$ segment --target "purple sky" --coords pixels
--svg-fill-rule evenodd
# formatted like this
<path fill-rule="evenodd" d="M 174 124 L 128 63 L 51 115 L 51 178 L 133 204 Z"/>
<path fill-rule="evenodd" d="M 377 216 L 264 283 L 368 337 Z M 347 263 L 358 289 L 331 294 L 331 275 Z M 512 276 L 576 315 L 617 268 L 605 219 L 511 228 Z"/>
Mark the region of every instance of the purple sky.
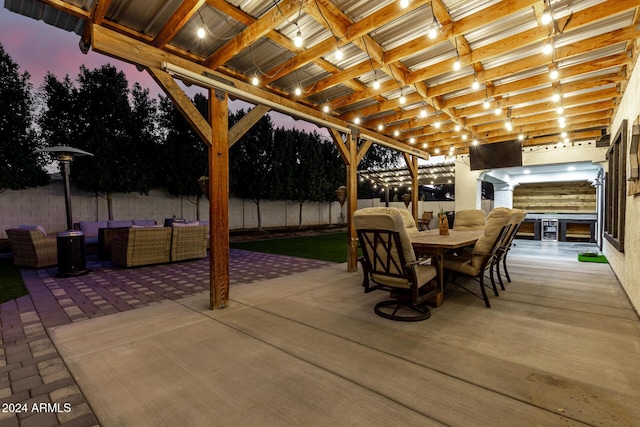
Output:
<path fill-rule="evenodd" d="M 77 76 L 82 63 L 91 70 L 108 63 L 125 72 L 130 84 L 137 82 L 150 90 L 152 97 L 163 92 L 147 72 L 140 72 L 132 65 L 101 54 L 96 53 L 90 50 L 86 55 L 81 52 L 78 46 L 80 36 L 10 11 L 4 8 L 4 1 L 2 1 L 0 11 L 0 41 L 6 53 L 19 65 L 20 73 L 27 71 L 31 76 L 31 82 L 35 88 L 39 88 L 43 83 L 47 70 L 61 79 L 68 74 L 74 81 Z M 325 129 L 320 129 L 314 125 L 300 120 L 295 122 L 291 117 L 277 113 L 271 113 L 275 126 L 293 127 L 308 131 L 317 130 L 323 134 L 328 135 Z M 233 101 L 230 105 L 232 109 L 247 108 L 252 105 Z M 196 86 L 187 89 L 187 94 L 191 97 L 200 89 Z"/>

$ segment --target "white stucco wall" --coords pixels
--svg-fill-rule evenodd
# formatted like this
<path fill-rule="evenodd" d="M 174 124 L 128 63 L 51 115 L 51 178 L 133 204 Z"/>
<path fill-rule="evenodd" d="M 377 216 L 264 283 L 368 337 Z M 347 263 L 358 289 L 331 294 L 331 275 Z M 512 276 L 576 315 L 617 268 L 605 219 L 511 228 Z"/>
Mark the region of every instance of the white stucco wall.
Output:
<path fill-rule="evenodd" d="M 620 281 L 636 310 L 640 312 L 640 256 L 640 221 L 640 196 L 627 196 L 626 201 L 624 253 L 620 253 L 605 240 L 603 244 L 603 251 L 616 275 Z M 613 137 L 624 119 L 628 119 L 629 137 L 631 134 L 631 127 L 640 113 L 640 102 L 638 102 L 638 94 L 640 90 L 640 67 L 637 62 L 633 71 L 609 131 Z"/>

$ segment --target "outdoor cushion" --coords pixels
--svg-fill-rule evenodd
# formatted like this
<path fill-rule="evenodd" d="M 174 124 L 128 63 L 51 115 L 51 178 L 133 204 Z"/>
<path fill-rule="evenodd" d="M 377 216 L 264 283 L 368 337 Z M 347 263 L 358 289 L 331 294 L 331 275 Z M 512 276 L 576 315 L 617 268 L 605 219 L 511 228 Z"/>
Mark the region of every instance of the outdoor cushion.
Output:
<path fill-rule="evenodd" d="M 85 239 L 88 237 L 98 237 L 98 232 L 99 228 L 107 228 L 107 221 L 79 221 L 80 230 L 84 233 Z"/>
<path fill-rule="evenodd" d="M 37 230 L 41 232 L 45 237 L 49 235 L 47 233 L 46 231 L 42 225 L 34 225 L 20 224 L 18 228 L 18 229 L 29 230 Z"/>
<path fill-rule="evenodd" d="M 133 223 L 133 225 L 147 227 L 154 226 L 156 225 L 156 221 L 151 219 L 143 220 L 135 220 L 134 218 Z"/>
<path fill-rule="evenodd" d="M 486 215 L 484 211 L 479 209 L 466 209 L 466 210 L 455 211 L 454 230 L 480 230 L 484 229 L 486 220 Z"/>
<path fill-rule="evenodd" d="M 113 220 L 108 220 L 107 223 L 107 227 L 110 228 L 116 228 L 129 227 L 134 224 L 132 220 L 119 221 Z"/>

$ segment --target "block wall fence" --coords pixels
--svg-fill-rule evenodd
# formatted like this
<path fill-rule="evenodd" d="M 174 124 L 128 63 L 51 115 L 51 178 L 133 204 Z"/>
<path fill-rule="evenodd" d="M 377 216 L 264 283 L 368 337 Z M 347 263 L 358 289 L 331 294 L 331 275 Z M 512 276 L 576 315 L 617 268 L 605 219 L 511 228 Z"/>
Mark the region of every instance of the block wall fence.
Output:
<path fill-rule="evenodd" d="M 6 239 L 6 229 L 17 227 L 20 224 L 41 224 L 49 234 L 63 231 L 66 227 L 66 218 L 64 198 L 64 189 L 62 181 L 54 181 L 46 186 L 17 191 L 6 190 L 0 194 L 0 239 Z M 163 224 L 165 218 L 177 217 L 192 221 L 198 219 L 198 210 L 200 220 L 208 220 L 209 203 L 205 197 L 201 198 L 199 209 L 195 206 L 195 198 L 179 197 L 172 196 L 163 191 L 153 189 L 148 196 L 131 193 L 117 193 L 113 195 L 113 215 L 115 220 L 144 219 L 154 219 L 159 224 Z M 297 227 L 299 222 L 299 203 L 295 201 L 275 201 L 263 200 L 261 204 L 262 224 L 263 228 L 276 227 Z M 71 191 L 73 222 L 83 221 L 108 220 L 107 202 L 104 198 L 76 190 L 72 187 Z M 341 210 L 340 203 L 336 202 L 305 202 L 302 207 L 302 226 L 336 225 L 341 212 L 346 213 L 346 204 Z M 245 200 L 231 197 L 229 201 L 229 230 L 257 229 L 258 219 L 256 205 L 252 200 Z M 421 202 L 418 211 L 420 216 L 423 210 L 437 211 L 441 208 L 447 210 L 454 210 L 454 202 Z M 378 199 L 360 199 L 357 208 L 385 205 Z M 405 208 L 403 202 L 391 202 L 390 206 Z"/>

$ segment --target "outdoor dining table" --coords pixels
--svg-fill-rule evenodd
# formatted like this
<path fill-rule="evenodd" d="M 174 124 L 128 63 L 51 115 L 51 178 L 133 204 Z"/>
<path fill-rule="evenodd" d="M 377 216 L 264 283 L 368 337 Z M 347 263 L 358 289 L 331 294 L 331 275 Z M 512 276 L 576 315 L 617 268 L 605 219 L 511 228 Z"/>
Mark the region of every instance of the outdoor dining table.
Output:
<path fill-rule="evenodd" d="M 448 235 L 440 235 L 438 228 L 417 233 L 411 236 L 411 242 L 417 257 L 430 256 L 434 257 L 436 266 L 438 273 L 438 285 L 441 292 L 429 303 L 437 307 L 443 305 L 445 279 L 443 268 L 443 260 L 445 250 L 452 250 L 475 244 L 476 242 L 484 232 L 484 230 L 460 230 L 450 229 Z"/>

